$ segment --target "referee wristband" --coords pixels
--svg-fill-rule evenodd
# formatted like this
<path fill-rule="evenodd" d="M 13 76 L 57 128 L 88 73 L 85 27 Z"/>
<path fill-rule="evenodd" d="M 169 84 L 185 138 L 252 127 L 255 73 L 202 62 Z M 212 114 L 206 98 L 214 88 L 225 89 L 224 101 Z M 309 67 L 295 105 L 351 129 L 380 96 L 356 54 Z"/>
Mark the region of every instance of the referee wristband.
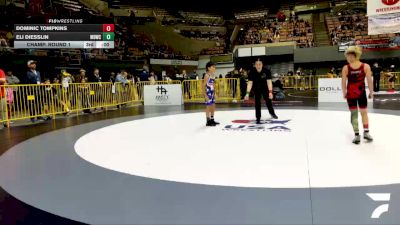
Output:
<path fill-rule="evenodd" d="M 272 93 L 271 89 L 269 92 L 270 93 Z"/>

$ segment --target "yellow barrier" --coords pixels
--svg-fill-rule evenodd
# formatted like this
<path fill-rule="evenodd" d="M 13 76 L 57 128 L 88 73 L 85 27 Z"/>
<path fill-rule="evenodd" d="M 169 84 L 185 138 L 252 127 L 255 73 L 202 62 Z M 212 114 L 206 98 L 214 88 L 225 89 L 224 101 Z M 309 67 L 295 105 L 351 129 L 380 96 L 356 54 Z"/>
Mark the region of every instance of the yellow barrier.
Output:
<path fill-rule="evenodd" d="M 143 102 L 143 86 L 148 85 L 175 84 L 181 84 L 184 102 L 204 102 L 204 89 L 203 80 L 186 80 L 182 82 L 178 81 L 137 82 L 137 85 L 116 83 L 79 83 L 69 84 L 67 88 L 59 84 L 33 85 L 6 85 L 0 86 L 0 93 L 3 88 L 6 96 L 0 98 L 0 123 L 4 123 L 10 121 L 41 117 L 53 117 L 58 114 L 69 113 L 73 112 L 76 113 L 92 109 L 116 106 L 137 102 Z M 241 96 L 240 79 L 228 78 L 216 79 L 215 88 L 217 102 L 226 101 L 240 100 Z M 281 78 L 285 89 L 308 90 L 318 88 L 318 78 L 328 78 L 327 74 L 316 76 L 286 76 Z M 381 79 L 381 89 L 389 89 L 388 77 L 382 74 Z M 395 87 L 400 88 L 400 73 L 396 73 Z"/>
<path fill-rule="evenodd" d="M 217 102 L 226 101 L 240 100 L 241 96 L 240 83 L 240 79 L 230 78 L 222 78 L 216 79 L 215 86 L 215 94 Z M 185 102 L 201 102 L 205 101 L 205 93 L 203 80 L 186 80 L 182 83 L 182 87 L 184 99 Z"/>
<path fill-rule="evenodd" d="M 58 114 L 86 111 L 92 109 L 114 106 L 136 102 L 140 102 L 137 92 L 137 86 L 132 84 L 110 83 L 74 83 L 67 86 L 63 86 L 59 84 L 23 85 L 4 85 L 7 93 L 5 98 L 1 98 L 0 111 L 0 122 L 42 117 L 53 117 Z"/>
<path fill-rule="evenodd" d="M 387 74 L 386 72 L 382 72 L 381 74 L 380 87 L 382 89 L 387 89 L 391 88 L 389 81 L 390 78 L 385 74 Z M 390 73 L 395 75 L 395 88 L 400 88 L 400 72 L 392 72 L 394 73 Z"/>
<path fill-rule="evenodd" d="M 6 92 L 6 89 L 4 85 L 0 85 L 0 126 L 4 126 L 3 125 L 2 123 L 7 121 L 8 120 L 7 111 Z"/>
<path fill-rule="evenodd" d="M 330 76 L 326 75 L 314 75 L 316 76 L 310 75 L 312 76 L 286 76 L 282 77 L 283 85 L 285 89 L 305 90 L 316 89 L 318 88 L 318 79 L 321 78 L 327 78 Z M 382 73 L 380 83 L 380 87 L 383 89 L 390 89 L 389 78 L 385 74 L 387 73 Z M 396 75 L 395 85 L 395 89 L 400 87 L 400 72 L 395 72 L 397 73 L 391 73 Z"/>
<path fill-rule="evenodd" d="M 321 78 L 328 78 L 328 76 L 326 75 L 315 75 L 299 76 L 296 75 L 292 76 L 286 76 L 282 77 L 283 85 L 285 89 L 305 90 L 310 90 L 319 88 L 318 87 L 318 79 Z"/>

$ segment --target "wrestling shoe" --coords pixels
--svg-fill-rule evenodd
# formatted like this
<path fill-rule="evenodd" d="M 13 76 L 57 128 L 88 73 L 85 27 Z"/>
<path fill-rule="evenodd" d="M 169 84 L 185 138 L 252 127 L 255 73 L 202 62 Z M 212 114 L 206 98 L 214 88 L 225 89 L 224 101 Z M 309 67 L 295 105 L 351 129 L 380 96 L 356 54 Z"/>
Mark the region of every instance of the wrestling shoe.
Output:
<path fill-rule="evenodd" d="M 358 135 L 356 135 L 352 142 L 352 143 L 356 144 L 360 144 L 360 136 Z"/>
<path fill-rule="evenodd" d="M 373 140 L 372 136 L 368 133 L 370 132 L 364 132 L 364 136 L 363 134 L 364 140 L 366 140 L 368 142 L 372 142 Z"/>
<path fill-rule="evenodd" d="M 261 122 L 258 118 L 256 121 L 256 124 L 261 124 Z"/>
<path fill-rule="evenodd" d="M 278 116 L 275 114 L 274 114 L 270 116 L 274 119 L 278 119 Z"/>
<path fill-rule="evenodd" d="M 215 125 L 213 126 L 219 125 L 221 123 L 214 121 L 216 120 L 212 119 L 209 121 L 213 124 Z"/>

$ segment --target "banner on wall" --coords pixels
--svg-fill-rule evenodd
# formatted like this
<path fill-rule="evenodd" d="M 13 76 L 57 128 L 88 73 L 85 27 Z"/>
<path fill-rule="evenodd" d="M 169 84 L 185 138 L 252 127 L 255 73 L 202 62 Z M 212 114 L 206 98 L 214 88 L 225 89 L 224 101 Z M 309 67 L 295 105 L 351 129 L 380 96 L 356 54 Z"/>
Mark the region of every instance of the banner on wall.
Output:
<path fill-rule="evenodd" d="M 368 0 L 367 3 L 367 16 L 382 15 L 394 13 L 400 13 L 400 0 Z"/>
<path fill-rule="evenodd" d="M 181 66 L 198 66 L 199 64 L 199 62 L 198 61 L 188 60 L 183 60 L 165 59 L 152 59 L 154 58 L 150 59 L 150 64 L 153 65 L 164 65 Z"/>
<path fill-rule="evenodd" d="M 381 15 L 375 16 L 369 16 L 368 19 L 368 34 L 371 35 L 387 34 L 394 33 L 400 33 L 400 13 L 394 13 L 392 14 Z"/>
<path fill-rule="evenodd" d="M 353 40 L 349 41 L 341 42 L 338 44 L 338 48 L 339 52 L 345 52 L 350 46 L 354 46 L 357 45 L 363 48 L 363 50 L 375 50 L 379 51 L 386 50 L 399 50 L 400 48 L 400 35 L 397 35 L 397 36 L 390 39 L 377 40 L 365 41 Z"/>
<path fill-rule="evenodd" d="M 318 102 L 346 102 L 346 99 L 343 98 L 342 86 L 341 81 L 342 83 L 342 78 L 322 78 L 318 79 Z M 369 91 L 368 86 L 366 80 L 366 91 L 368 97 Z M 372 102 L 372 99 L 368 99 L 368 102 Z"/>

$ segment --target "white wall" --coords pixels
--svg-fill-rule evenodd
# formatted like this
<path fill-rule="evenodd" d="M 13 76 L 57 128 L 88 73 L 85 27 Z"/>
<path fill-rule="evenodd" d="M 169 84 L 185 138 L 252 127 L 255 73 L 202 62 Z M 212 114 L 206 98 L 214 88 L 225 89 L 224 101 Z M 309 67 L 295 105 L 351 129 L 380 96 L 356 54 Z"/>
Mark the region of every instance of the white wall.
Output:
<path fill-rule="evenodd" d="M 229 63 L 227 64 L 217 64 L 216 69 L 216 74 L 214 75 L 219 76 L 221 73 L 224 77 L 228 72 L 234 71 L 235 67 L 234 63 Z M 199 65 L 197 71 L 196 69 L 198 75 L 202 76 L 202 74 L 206 72 L 206 65 L 210 60 L 210 56 L 200 56 L 199 61 Z"/>

